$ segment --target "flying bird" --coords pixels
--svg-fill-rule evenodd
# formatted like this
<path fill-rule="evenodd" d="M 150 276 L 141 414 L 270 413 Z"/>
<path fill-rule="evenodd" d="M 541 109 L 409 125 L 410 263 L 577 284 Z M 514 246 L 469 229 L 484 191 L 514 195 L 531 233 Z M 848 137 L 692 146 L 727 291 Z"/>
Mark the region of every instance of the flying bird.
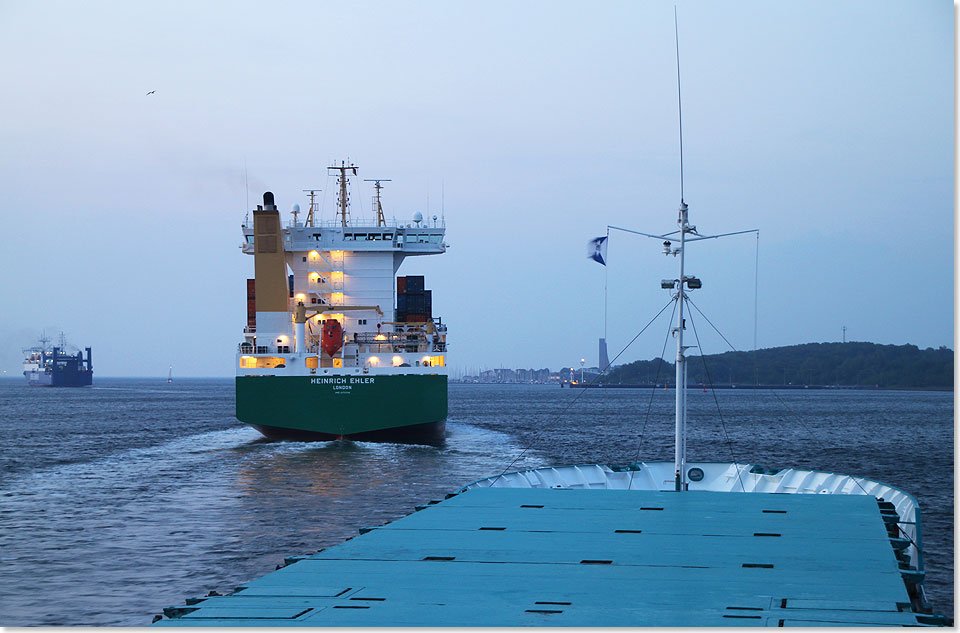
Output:
<path fill-rule="evenodd" d="M 149 95 L 157 93 L 156 92 L 156 90 L 153 90 L 149 92 L 144 96 L 149 96 Z"/>

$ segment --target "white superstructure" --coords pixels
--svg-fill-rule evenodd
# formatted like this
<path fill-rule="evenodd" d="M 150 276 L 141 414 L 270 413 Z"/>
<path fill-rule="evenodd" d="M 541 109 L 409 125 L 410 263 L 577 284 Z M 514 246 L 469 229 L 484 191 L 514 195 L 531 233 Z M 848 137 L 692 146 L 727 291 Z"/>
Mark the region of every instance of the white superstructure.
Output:
<path fill-rule="evenodd" d="M 357 174 L 353 164 L 329 168 L 340 171 L 339 182 L 341 193 L 336 221 L 319 221 L 315 191 L 311 191 L 307 217 L 301 220 L 299 206 L 294 204 L 292 218 L 280 229 L 279 240 L 285 263 L 288 299 L 285 311 L 261 310 L 258 297 L 255 320 L 249 317 L 238 352 L 238 375 L 289 375 L 398 373 L 439 373 L 446 365 L 446 325 L 433 316 L 417 322 L 396 321 L 396 273 L 407 256 L 443 254 L 449 246 L 444 242 L 445 222 L 441 217 L 424 220 L 419 212 L 409 224 L 385 219 L 380 205 L 378 180 L 374 202 L 375 218 L 351 218 L 346 192 L 347 173 Z M 337 319 L 343 329 L 343 344 L 333 356 L 324 353 L 321 344 L 323 321 Z M 243 253 L 255 254 L 254 223 L 245 222 L 242 226 L 244 242 L 241 246 Z M 300 305 L 303 313 L 298 324 L 297 314 Z"/>

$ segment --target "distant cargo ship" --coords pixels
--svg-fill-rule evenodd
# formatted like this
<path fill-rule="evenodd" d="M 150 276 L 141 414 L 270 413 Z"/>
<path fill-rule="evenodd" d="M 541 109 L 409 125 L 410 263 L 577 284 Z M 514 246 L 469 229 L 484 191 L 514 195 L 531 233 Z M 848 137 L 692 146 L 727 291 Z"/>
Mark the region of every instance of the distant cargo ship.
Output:
<path fill-rule="evenodd" d="M 82 387 L 91 385 L 93 376 L 91 347 L 85 347 L 86 359 L 81 350 L 74 354 L 66 354 L 66 345 L 62 332 L 59 346 L 55 346 L 48 350 L 47 345 L 49 339 L 41 337 L 37 346 L 24 350 L 26 355 L 23 365 L 23 372 L 30 386 L 62 387 Z"/>
<path fill-rule="evenodd" d="M 310 207 L 302 220 L 298 204 L 293 206 L 293 219 L 283 227 L 272 192 L 263 193 L 263 204 L 253 211 L 253 224 L 243 224 L 243 252 L 254 255 L 255 279 L 247 279 L 247 324 L 237 351 L 236 417 L 272 439 L 327 440 L 345 439 L 435 444 L 443 440 L 447 415 L 446 326 L 433 313 L 432 293 L 424 287 L 423 276 L 395 277 L 405 257 L 445 253 L 443 219 L 426 221 L 418 211 L 409 225 L 385 220 L 380 200 L 381 180 L 376 180 L 371 219 L 351 218 L 347 177 L 357 175 L 357 166 L 343 164 L 328 168 L 338 176 L 338 201 L 335 221 L 320 221 L 315 191 L 310 191 Z"/>

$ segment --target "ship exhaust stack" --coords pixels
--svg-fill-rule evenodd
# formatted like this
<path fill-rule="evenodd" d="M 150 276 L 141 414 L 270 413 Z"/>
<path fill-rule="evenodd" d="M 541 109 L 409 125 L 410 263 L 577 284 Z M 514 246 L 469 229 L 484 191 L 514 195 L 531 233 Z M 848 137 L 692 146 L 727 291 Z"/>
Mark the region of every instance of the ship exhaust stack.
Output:
<path fill-rule="evenodd" d="M 85 350 L 86 350 L 87 362 L 87 369 L 92 371 L 92 348 L 90 347 L 86 347 Z"/>
<path fill-rule="evenodd" d="M 263 209 L 270 211 L 276 211 L 277 209 L 275 202 L 273 193 L 268 191 L 263 194 Z"/>
<path fill-rule="evenodd" d="M 254 239 L 256 318 L 258 346 L 267 346 L 271 347 L 283 345 L 282 337 L 290 335 L 290 318 L 288 302 L 287 274 L 282 232 L 279 215 L 272 192 L 264 192 L 263 197 L 263 205 L 254 210 Z"/>

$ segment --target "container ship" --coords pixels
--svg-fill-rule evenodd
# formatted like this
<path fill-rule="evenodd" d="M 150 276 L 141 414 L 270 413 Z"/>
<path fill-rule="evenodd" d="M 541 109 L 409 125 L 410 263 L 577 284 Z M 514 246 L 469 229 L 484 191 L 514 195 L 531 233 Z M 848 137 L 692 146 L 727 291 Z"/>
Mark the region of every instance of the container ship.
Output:
<path fill-rule="evenodd" d="M 92 363 L 92 352 L 90 347 L 85 348 L 86 358 L 81 350 L 74 354 L 66 353 L 66 343 L 61 332 L 59 346 L 47 348 L 48 339 L 44 336 L 40 337 L 38 345 L 22 351 L 26 354 L 23 364 L 23 373 L 30 386 L 63 387 L 80 387 L 92 385 L 93 372 Z"/>
<path fill-rule="evenodd" d="M 445 220 L 425 220 L 418 211 L 408 225 L 385 220 L 381 199 L 382 180 L 374 180 L 373 218 L 352 218 L 347 182 L 357 175 L 357 165 L 342 163 L 327 169 L 337 177 L 336 219 L 321 221 L 316 190 L 309 190 L 309 207 L 304 219 L 297 204 L 292 205 L 292 218 L 284 227 L 272 192 L 263 193 L 263 203 L 252 212 L 254 222 L 244 221 L 242 251 L 254 257 L 254 278 L 247 280 L 247 320 L 237 352 L 236 417 L 270 438 L 306 441 L 341 439 L 435 444 L 443 442 L 447 412 L 446 325 L 433 314 L 432 295 L 421 276 L 395 276 L 406 257 L 445 253 Z"/>

